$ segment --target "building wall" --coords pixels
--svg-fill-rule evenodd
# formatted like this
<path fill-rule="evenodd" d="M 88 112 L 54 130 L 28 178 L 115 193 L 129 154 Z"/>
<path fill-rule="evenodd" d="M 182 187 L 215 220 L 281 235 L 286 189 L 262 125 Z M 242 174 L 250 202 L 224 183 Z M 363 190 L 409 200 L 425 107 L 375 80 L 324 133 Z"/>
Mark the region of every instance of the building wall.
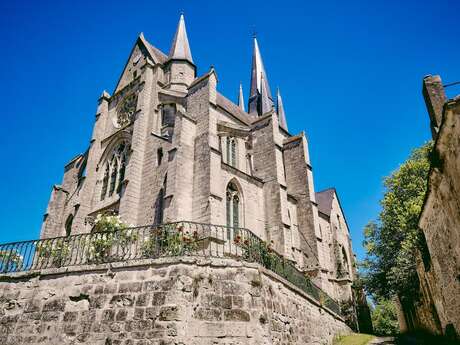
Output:
<path fill-rule="evenodd" d="M 460 335 L 460 283 L 460 205 L 458 201 L 460 197 L 460 145 L 458 139 L 460 135 L 460 103 L 457 99 L 446 103 L 439 132 L 436 140 L 429 181 L 429 187 L 419 224 L 424 233 L 427 246 L 427 252 L 421 254 L 427 256 L 425 260 L 420 260 L 418 270 L 425 298 L 421 308 L 432 312 L 434 325 L 419 319 L 422 326 L 435 331 L 450 334 L 453 330 Z M 440 329 L 433 328 L 440 324 Z M 423 316 L 423 311 L 418 313 Z"/>
<path fill-rule="evenodd" d="M 331 344 L 334 336 L 350 333 L 349 329 L 339 317 L 311 300 L 307 295 L 275 275 L 255 265 L 228 260 L 205 261 L 198 263 L 193 260 L 176 260 L 148 261 L 130 267 L 123 265 L 110 268 L 106 266 L 76 267 L 66 270 L 42 271 L 41 275 L 17 276 L 11 274 L 2 276 L 0 284 L 0 343 L 5 345 L 34 344 L 89 344 L 93 345 L 122 344 L 236 344 Z"/>

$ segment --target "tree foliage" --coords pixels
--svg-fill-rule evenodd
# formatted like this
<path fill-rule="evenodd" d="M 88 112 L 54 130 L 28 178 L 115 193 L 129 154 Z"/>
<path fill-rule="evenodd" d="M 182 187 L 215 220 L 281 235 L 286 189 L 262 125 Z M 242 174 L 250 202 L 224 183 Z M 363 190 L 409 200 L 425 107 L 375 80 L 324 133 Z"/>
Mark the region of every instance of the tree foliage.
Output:
<path fill-rule="evenodd" d="M 380 299 L 372 311 L 371 315 L 373 327 L 375 334 L 380 335 L 393 335 L 399 332 L 399 326 L 397 316 L 397 312 L 395 303 L 391 300 Z"/>
<path fill-rule="evenodd" d="M 362 266 L 364 270 L 364 283 L 367 291 L 371 293 L 376 299 L 382 298 L 387 299 L 396 294 L 401 297 L 414 297 L 418 287 L 418 280 L 415 267 L 415 253 L 421 239 L 418 221 L 427 187 L 427 181 L 430 165 L 429 158 L 433 143 L 429 142 L 413 151 L 409 158 L 395 171 L 389 176 L 384 179 L 385 192 L 381 204 L 382 209 L 377 221 L 373 221 L 366 225 L 364 232 L 365 239 L 364 244 L 367 254 Z"/>

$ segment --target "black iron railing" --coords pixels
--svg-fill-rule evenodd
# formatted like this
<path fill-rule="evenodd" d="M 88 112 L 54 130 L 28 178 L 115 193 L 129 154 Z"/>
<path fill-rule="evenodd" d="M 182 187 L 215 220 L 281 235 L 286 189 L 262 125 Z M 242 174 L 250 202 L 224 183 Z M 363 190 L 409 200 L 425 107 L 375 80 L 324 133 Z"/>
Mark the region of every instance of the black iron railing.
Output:
<path fill-rule="evenodd" d="M 69 236 L 11 243 L 0 245 L 0 272 L 4 273 L 17 272 L 81 265 L 115 262 L 120 262 L 132 260 L 164 257 L 185 256 L 215 257 L 240 259 L 249 262 L 256 262 L 287 280 L 316 300 L 336 313 L 340 314 L 340 305 L 319 288 L 303 273 L 297 269 L 293 263 L 275 252 L 269 245 L 247 229 L 181 221 L 167 224 L 136 227 L 112 231 L 96 232 Z"/>

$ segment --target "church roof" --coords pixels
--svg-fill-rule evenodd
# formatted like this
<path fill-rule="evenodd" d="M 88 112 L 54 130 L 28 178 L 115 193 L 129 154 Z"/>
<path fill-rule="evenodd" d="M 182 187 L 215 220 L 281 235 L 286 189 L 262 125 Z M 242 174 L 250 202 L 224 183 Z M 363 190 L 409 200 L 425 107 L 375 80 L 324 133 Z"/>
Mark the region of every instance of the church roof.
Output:
<path fill-rule="evenodd" d="M 217 105 L 224 109 L 226 111 L 242 122 L 247 125 L 251 125 L 251 120 L 246 112 L 245 112 L 237 105 L 221 94 L 221 93 L 217 92 Z"/>
<path fill-rule="evenodd" d="M 167 55 L 147 41 L 143 35 L 141 35 L 141 39 L 149 53 L 151 55 L 155 62 L 157 62 L 163 64 L 167 61 L 168 57 Z"/>
<path fill-rule="evenodd" d="M 319 212 L 320 212 L 330 217 L 331 212 L 332 208 L 332 204 L 334 197 L 334 195 L 336 192 L 335 188 L 331 188 L 318 192 L 315 193 L 317 203 Z"/>

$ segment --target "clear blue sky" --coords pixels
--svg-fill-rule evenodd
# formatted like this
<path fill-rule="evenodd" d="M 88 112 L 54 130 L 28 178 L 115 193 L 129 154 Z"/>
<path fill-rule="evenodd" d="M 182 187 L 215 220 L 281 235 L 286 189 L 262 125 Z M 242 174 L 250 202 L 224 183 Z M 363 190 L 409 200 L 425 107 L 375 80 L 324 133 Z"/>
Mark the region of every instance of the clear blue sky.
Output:
<path fill-rule="evenodd" d="M 247 98 L 251 57 L 251 35 L 255 26 L 271 88 L 281 87 L 290 130 L 293 135 L 305 129 L 309 140 L 316 191 L 332 186 L 337 187 L 350 226 L 355 250 L 360 258 L 364 255 L 361 246 L 363 225 L 378 215 L 383 178 L 402 162 L 412 149 L 430 138 L 428 119 L 421 94 L 421 80 L 425 74 L 441 74 L 445 82 L 460 80 L 460 55 L 458 15 L 460 8 L 459 1 L 257 1 L 87 1 L 2 1 L 0 5 L 1 71 L 0 96 L 2 107 L 2 133 L 0 140 L 2 151 L 0 201 L 0 242 L 37 238 L 52 186 L 61 181 L 64 163 L 87 148 L 94 120 L 97 98 L 104 89 L 112 92 L 137 35 L 142 31 L 151 43 L 168 53 L 180 12 L 184 11 L 193 57 L 201 75 L 213 64 L 218 72 L 220 92 L 236 101 L 239 81 L 243 82 Z"/>

